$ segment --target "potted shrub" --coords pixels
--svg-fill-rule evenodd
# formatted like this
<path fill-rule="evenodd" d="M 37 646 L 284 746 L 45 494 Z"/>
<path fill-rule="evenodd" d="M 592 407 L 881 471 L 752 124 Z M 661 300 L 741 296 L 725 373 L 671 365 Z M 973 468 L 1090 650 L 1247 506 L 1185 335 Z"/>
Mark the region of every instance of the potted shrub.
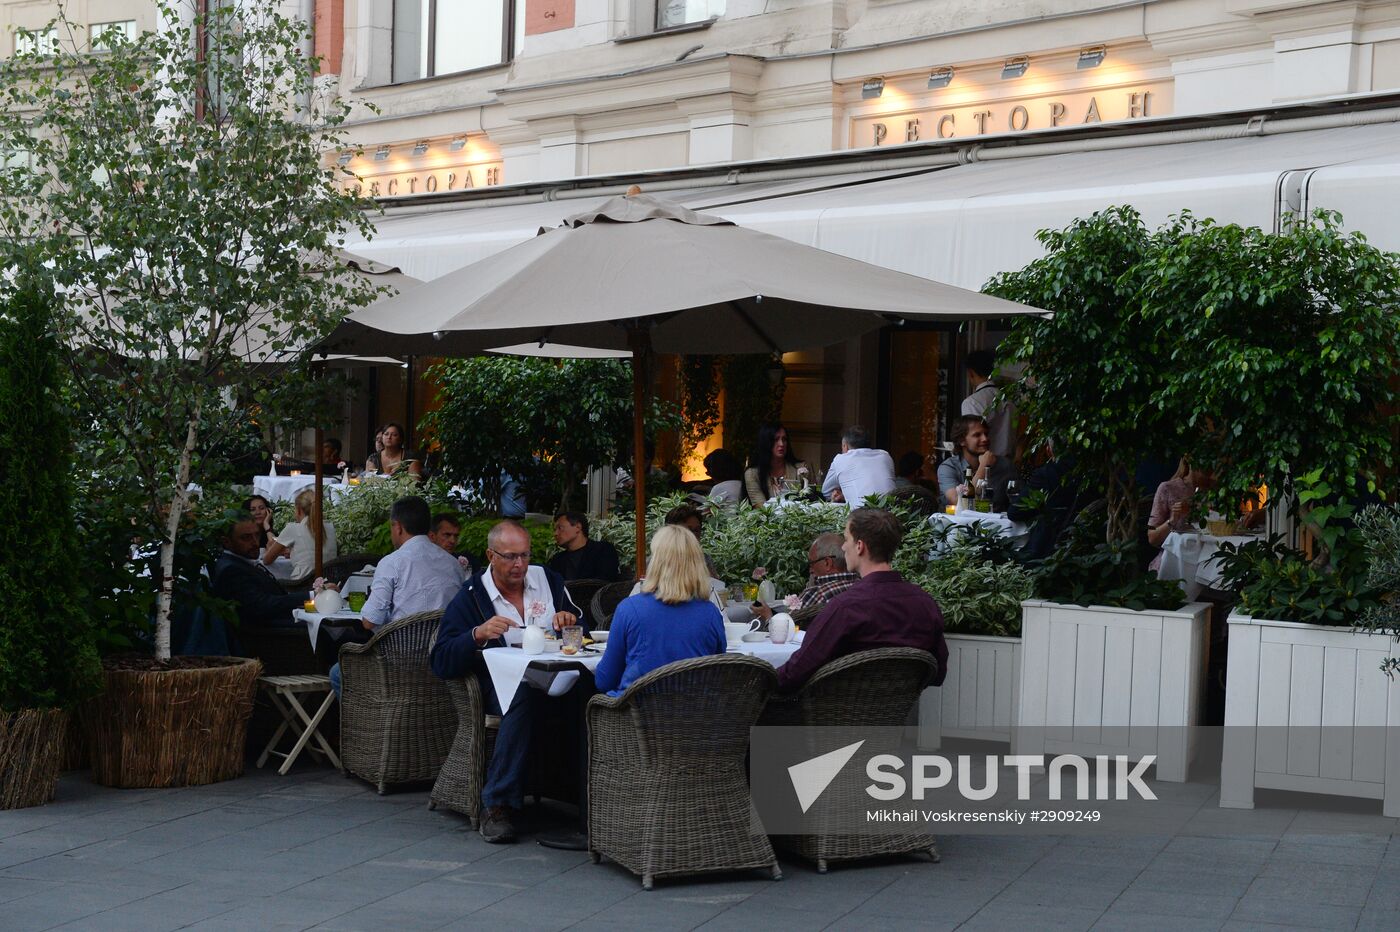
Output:
<path fill-rule="evenodd" d="M 1171 370 L 1162 361 L 1162 346 L 1172 338 L 1141 312 L 1142 271 L 1154 244 L 1134 210 L 1116 207 L 1039 236 L 1048 253 L 1021 270 L 994 278 L 987 291 L 1056 311 L 1054 318 L 1026 318 L 1018 321 L 1002 353 L 1023 368 L 1022 378 L 1008 387 L 1036 442 L 1052 440 L 1056 454 L 1076 462 L 1075 480 L 1104 489 L 1106 520 L 1100 540 L 1077 534 L 1036 573 L 1035 599 L 1023 603 L 1021 662 L 1013 752 L 1157 755 L 1157 778 L 1184 781 L 1192 751 L 1172 727 L 1197 724 L 1204 676 L 1207 605 L 1185 606 L 1179 587 L 1146 576 L 1146 554 L 1140 550 L 1141 492 L 1133 483 L 1134 468 L 1145 459 L 1162 459 L 1178 446 L 1187 421 L 1156 402 L 1170 384 Z"/>
<path fill-rule="evenodd" d="M 949 544 L 944 552 L 914 579 L 937 599 L 943 614 L 948 652 L 948 673 L 942 686 L 925 689 L 919 704 L 918 744 L 924 748 L 939 748 L 943 736 L 1009 742 L 1015 725 L 1020 673 L 1022 603 L 1032 592 L 1032 573 L 1016 562 L 1009 542 L 991 533 L 981 534 L 975 525 Z"/>
<path fill-rule="evenodd" d="M 153 655 L 107 668 L 107 697 L 88 711 L 95 776 L 122 785 L 161 785 L 222 779 L 241 771 L 243 735 L 258 663 L 225 659 L 172 661 L 170 637 L 180 538 L 186 531 L 193 484 L 207 484 L 211 455 L 223 439 L 244 434 L 254 396 L 266 411 L 314 393 L 313 379 L 300 377 L 308 346 L 376 291 L 334 257 L 347 229 L 371 232 L 360 198 L 339 188 L 330 154 L 347 109 L 316 94 L 314 63 L 306 60 L 307 29 L 267 5 L 190 5 L 159 0 L 160 31 L 114 41 L 99 56 L 71 46 L 16 53 L 0 74 L 0 149 L 27 154 L 0 173 L 0 260 L 12 265 L 18 245 L 32 252 L 55 297 L 54 320 L 74 385 L 71 396 L 84 425 L 104 451 L 91 465 L 115 498 L 123 486 L 139 494 L 140 510 L 128 532 L 155 552 L 155 571 L 141 585 L 154 595 Z M 56 35 L 83 36 L 86 27 L 59 21 Z"/>
<path fill-rule="evenodd" d="M 49 328 L 50 304 L 31 275 L 4 283 L 0 292 L 0 448 L 11 452 L 0 466 L 0 548 L 12 556 L 0 564 L 0 595 L 7 616 L 0 630 L 0 810 L 39 805 L 52 799 L 64 755 L 70 709 L 98 686 L 99 668 L 80 566 L 72 536 L 71 442 L 54 337 Z M 24 462 L 18 453 L 31 450 L 43 462 Z"/>
<path fill-rule="evenodd" d="M 1372 506 L 1359 517 L 1354 528 L 1332 524 L 1350 517 L 1346 504 L 1332 504 L 1309 523 L 1322 553 L 1315 558 L 1274 541 L 1249 544 L 1233 550 L 1226 563 L 1228 580 L 1241 594 L 1239 609 L 1231 615 L 1220 805 L 1229 808 L 1253 808 L 1255 787 L 1380 799 L 1386 816 L 1400 815 L 1400 746 L 1388 735 L 1400 726 L 1400 683 L 1396 683 L 1397 591 L 1400 587 L 1400 517 L 1394 509 Z M 1326 484 L 1314 482 L 1301 497 L 1308 498 L 1330 493 Z"/>

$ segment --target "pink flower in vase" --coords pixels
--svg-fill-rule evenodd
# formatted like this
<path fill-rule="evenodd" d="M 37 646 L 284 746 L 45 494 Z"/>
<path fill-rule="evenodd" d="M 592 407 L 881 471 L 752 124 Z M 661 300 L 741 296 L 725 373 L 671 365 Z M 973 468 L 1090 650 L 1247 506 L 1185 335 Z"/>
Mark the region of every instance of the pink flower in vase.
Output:
<path fill-rule="evenodd" d="M 529 607 L 529 614 L 531 622 L 538 622 L 547 612 L 547 606 L 543 601 L 537 600 L 533 600 Z"/>
<path fill-rule="evenodd" d="M 460 566 L 465 570 L 469 572 L 471 571 L 471 564 L 469 560 L 466 556 L 458 556 L 457 559 Z"/>
<path fill-rule="evenodd" d="M 798 611 L 801 607 L 801 597 L 795 594 L 786 596 L 783 601 L 789 611 Z"/>
<path fill-rule="evenodd" d="M 752 578 L 756 581 L 761 581 L 766 577 L 767 571 L 765 567 L 760 566 L 753 569 Z"/>
<path fill-rule="evenodd" d="M 317 577 L 312 584 L 312 591 L 313 595 L 324 591 L 327 585 L 327 580 L 323 577 Z"/>

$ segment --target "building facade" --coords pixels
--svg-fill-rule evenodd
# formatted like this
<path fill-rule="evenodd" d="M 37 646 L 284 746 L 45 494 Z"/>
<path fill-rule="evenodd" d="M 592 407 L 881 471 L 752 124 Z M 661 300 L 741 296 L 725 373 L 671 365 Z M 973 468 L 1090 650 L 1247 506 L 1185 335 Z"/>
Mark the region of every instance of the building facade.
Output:
<path fill-rule="evenodd" d="M 639 171 L 787 158 L 826 152 L 1175 115 L 1204 114 L 1400 88 L 1400 2 L 1295 0 L 1167 0 L 1115 3 L 1098 0 L 788 0 L 324 0 L 316 4 L 317 25 L 343 23 L 344 47 L 336 66 L 341 93 L 366 105 L 352 124 L 354 140 L 368 151 L 353 163 L 368 185 L 387 197 Z"/>

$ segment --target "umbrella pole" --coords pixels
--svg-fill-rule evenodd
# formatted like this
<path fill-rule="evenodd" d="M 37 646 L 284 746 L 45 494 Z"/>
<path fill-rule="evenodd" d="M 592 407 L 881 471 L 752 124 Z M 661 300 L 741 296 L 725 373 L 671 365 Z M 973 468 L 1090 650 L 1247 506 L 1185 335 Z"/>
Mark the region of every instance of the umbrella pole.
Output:
<path fill-rule="evenodd" d="M 644 370 L 645 359 L 650 347 L 649 333 L 640 325 L 629 330 L 629 341 L 632 351 L 634 416 L 633 421 L 633 470 L 636 548 L 636 574 L 639 579 L 645 572 L 646 550 L 646 496 L 645 487 L 647 472 L 645 461 L 644 416 L 646 390 Z"/>
<path fill-rule="evenodd" d="M 323 539 L 324 533 L 322 511 L 323 471 L 323 429 L 318 420 L 314 438 L 315 449 L 314 462 L 315 475 L 314 480 L 314 495 L 310 517 L 315 547 L 314 575 L 321 578 L 323 569 L 322 562 Z M 324 365 L 314 365 L 313 370 L 313 377 L 318 379 L 324 374 Z"/>

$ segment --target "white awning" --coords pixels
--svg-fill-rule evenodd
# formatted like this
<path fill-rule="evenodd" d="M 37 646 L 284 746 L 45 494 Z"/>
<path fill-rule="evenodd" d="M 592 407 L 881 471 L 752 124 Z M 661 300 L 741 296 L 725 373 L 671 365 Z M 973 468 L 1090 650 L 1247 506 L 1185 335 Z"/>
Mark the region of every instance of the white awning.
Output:
<path fill-rule="evenodd" d="M 566 217 L 598 208 L 612 196 L 565 198 L 553 201 L 475 207 L 469 200 L 458 205 L 390 214 L 376 221 L 376 235 L 370 240 L 351 239 L 344 246 L 345 251 L 395 267 L 415 279 L 431 280 L 502 251 L 535 236 L 541 228 L 557 227 Z M 660 196 L 697 210 L 710 211 L 714 205 L 734 205 L 758 199 L 825 190 L 878 179 L 908 176 L 915 168 L 771 181 L 712 185 L 653 192 Z"/>
<path fill-rule="evenodd" d="M 1286 171 L 1325 167 L 1313 177 L 1309 206 L 1343 210 L 1348 228 L 1364 230 L 1377 244 L 1400 245 L 1400 124 L 1369 126 L 981 162 L 861 186 L 769 200 L 713 211 L 742 224 L 868 262 L 975 290 L 996 273 L 1019 268 L 1043 253 L 1034 236 L 1039 229 L 1060 229 L 1075 219 L 1113 205 L 1132 204 L 1151 228 L 1186 208 L 1202 217 L 1272 229 L 1277 213 L 1279 180 Z"/>
<path fill-rule="evenodd" d="M 1362 230 L 1378 245 L 1400 250 L 1400 123 L 1361 126 L 1026 157 L 991 159 L 946 168 L 890 170 L 648 192 L 744 225 L 871 263 L 966 288 L 980 289 L 993 274 L 1022 267 L 1042 253 L 1034 235 L 1113 205 L 1133 204 L 1152 228 L 1186 208 L 1203 217 L 1272 229 L 1278 214 L 1280 178 L 1289 171 L 1316 169 L 1307 190 L 1307 206 L 1342 210 L 1348 228 Z M 392 214 L 378 221 L 378 235 L 369 242 L 348 242 L 345 248 L 427 281 L 495 254 L 570 216 L 602 205 L 605 196 L 493 206 L 471 204 Z"/>

